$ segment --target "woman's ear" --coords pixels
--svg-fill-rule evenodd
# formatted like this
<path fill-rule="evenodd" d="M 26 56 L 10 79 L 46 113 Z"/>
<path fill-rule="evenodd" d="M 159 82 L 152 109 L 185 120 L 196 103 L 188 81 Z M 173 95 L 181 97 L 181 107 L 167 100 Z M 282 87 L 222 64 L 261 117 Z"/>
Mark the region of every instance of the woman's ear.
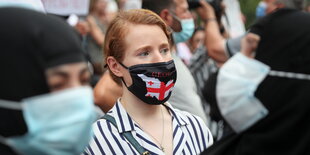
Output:
<path fill-rule="evenodd" d="M 106 61 L 108 66 L 112 73 L 118 77 L 123 77 L 123 73 L 121 71 L 121 67 L 122 67 L 114 57 L 110 56 L 106 59 L 108 60 Z"/>

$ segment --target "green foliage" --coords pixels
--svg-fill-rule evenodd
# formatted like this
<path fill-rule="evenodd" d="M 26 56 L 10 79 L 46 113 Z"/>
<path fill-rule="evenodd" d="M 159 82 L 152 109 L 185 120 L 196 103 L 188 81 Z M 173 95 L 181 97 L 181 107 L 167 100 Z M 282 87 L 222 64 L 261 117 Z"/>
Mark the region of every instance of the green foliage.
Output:
<path fill-rule="evenodd" d="M 246 16 L 246 25 L 245 25 L 248 30 L 249 26 L 254 23 L 256 19 L 255 14 L 256 8 L 258 4 L 261 1 L 259 0 L 239 0 L 240 5 L 242 13 Z"/>

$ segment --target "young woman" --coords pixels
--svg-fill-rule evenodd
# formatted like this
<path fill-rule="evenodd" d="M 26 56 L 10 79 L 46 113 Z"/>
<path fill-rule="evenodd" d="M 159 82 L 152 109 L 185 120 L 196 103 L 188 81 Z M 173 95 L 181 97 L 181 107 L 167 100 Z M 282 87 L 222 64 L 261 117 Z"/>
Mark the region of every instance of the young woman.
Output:
<path fill-rule="evenodd" d="M 115 124 L 109 119 L 101 119 L 94 123 L 93 128 L 95 135 L 86 149 L 85 154 L 139 154 L 137 145 L 141 146 L 144 151 L 153 154 L 198 154 L 213 143 L 212 135 L 209 130 L 200 118 L 179 110 L 173 108 L 167 101 L 171 94 L 176 78 L 176 69 L 171 56 L 170 47 L 171 38 L 166 25 L 159 16 L 152 12 L 147 10 L 132 10 L 127 12 L 120 12 L 108 28 L 104 50 L 106 53 L 106 61 L 112 77 L 116 81 L 121 81 L 124 89 L 122 95 L 111 110 L 106 114 L 114 118 Z M 124 135 L 129 133 L 138 144 L 133 144 L 131 140 Z"/>
<path fill-rule="evenodd" d="M 88 143 L 91 136 L 91 125 L 95 118 L 92 90 L 89 86 L 90 73 L 89 73 L 85 57 L 82 50 L 78 36 L 69 25 L 60 19 L 34 11 L 18 8 L 0 8 L 0 19 L 2 22 L 0 30 L 0 39 L 1 43 L 0 58 L 0 70 L 1 70 L 0 83 L 0 154 L 10 155 L 21 154 L 29 155 L 40 154 L 52 154 L 73 155 L 80 154 Z"/>

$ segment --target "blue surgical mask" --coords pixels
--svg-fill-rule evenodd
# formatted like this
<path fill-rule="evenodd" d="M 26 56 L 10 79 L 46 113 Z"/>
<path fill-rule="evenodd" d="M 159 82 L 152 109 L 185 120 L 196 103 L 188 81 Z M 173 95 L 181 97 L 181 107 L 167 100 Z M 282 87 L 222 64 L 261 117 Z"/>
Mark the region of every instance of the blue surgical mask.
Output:
<path fill-rule="evenodd" d="M 28 128 L 28 131 L 25 135 L 5 138 L 0 136 L 0 142 L 9 146 L 18 153 L 28 155 L 73 155 L 80 154 L 88 144 L 89 141 L 92 135 L 92 130 L 91 126 L 95 119 L 95 109 L 93 101 L 93 95 L 91 87 L 80 87 L 65 90 L 58 92 L 41 95 L 25 99 L 18 103 L 2 100 L 0 100 L 0 107 L 8 109 L 22 110 L 24 118 Z"/>
<path fill-rule="evenodd" d="M 247 57 L 240 53 L 237 53 L 224 64 L 219 71 L 217 79 L 216 92 L 216 97 L 219 109 L 222 115 L 235 132 L 239 133 L 249 128 L 255 123 L 265 117 L 268 113 L 268 111 L 264 105 L 256 98 L 254 94 L 258 86 L 265 78 L 270 70 L 270 68 L 264 64 L 256 60 L 247 58 Z"/>
<path fill-rule="evenodd" d="M 192 18 L 188 19 L 180 19 L 176 16 L 172 14 L 174 18 L 180 22 L 182 28 L 181 32 L 173 32 L 173 37 L 175 45 L 176 44 L 182 42 L 184 42 L 188 40 L 192 37 L 195 27 L 194 20 Z"/>
<path fill-rule="evenodd" d="M 261 1 L 258 5 L 256 9 L 256 18 L 260 18 L 266 15 L 267 4 L 265 2 Z"/>
<path fill-rule="evenodd" d="M 255 93 L 260 83 L 268 76 L 301 80 L 310 80 L 310 75 L 305 74 L 271 70 L 270 67 L 254 59 L 249 58 L 240 53 L 238 53 L 228 60 L 221 68 L 217 77 L 216 96 L 219 108 L 222 115 L 235 132 L 239 133 L 247 129 L 268 115 L 268 109 L 262 104 L 260 100 L 255 97 Z"/>

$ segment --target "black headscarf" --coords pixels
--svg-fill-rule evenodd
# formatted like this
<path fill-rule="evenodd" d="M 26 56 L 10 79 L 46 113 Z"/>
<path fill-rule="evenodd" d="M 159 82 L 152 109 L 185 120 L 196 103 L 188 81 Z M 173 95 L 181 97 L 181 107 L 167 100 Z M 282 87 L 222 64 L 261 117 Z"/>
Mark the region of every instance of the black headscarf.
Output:
<path fill-rule="evenodd" d="M 264 154 L 265 155 L 283 154 L 292 155 L 310 154 L 310 94 L 310 81 L 276 77 L 272 76 L 267 76 L 257 89 L 255 95 L 269 111 L 269 114 L 246 131 L 226 137 L 206 151 L 205 154 L 212 155 L 241 155 L 245 154 L 258 155 Z M 271 70 L 300 73 L 302 73 L 310 75 L 310 14 L 291 9 L 281 9 L 257 22 L 251 29 L 251 32 L 261 35 L 261 40 L 256 51 L 256 59 L 270 66 Z"/>
<path fill-rule="evenodd" d="M 83 53 L 78 35 L 67 23 L 56 17 L 50 16 L 34 11 L 18 8 L 0 8 L 0 65 L 0 99 L 15 101 L 19 101 L 25 98 L 37 95 L 44 94 L 49 92 L 45 75 L 45 70 L 51 67 L 69 63 L 81 62 L 85 61 L 85 57 Z M 10 110 L 0 108 L 0 134 L 3 136 L 10 136 L 24 134 L 27 130 L 27 128 L 22 117 L 22 112 Z"/>

